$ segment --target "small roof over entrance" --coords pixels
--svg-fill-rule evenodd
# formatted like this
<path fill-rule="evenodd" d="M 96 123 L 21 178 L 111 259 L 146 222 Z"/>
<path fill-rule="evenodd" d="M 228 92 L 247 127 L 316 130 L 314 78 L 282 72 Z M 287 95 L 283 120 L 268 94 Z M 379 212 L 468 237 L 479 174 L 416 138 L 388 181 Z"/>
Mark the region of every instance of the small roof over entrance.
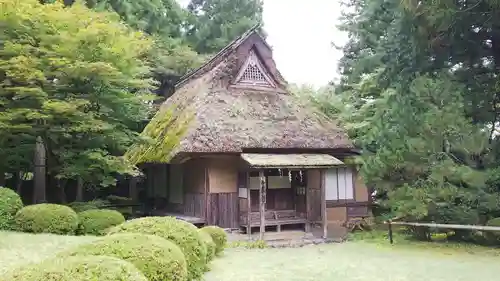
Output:
<path fill-rule="evenodd" d="M 326 168 L 344 165 L 344 163 L 338 159 L 328 154 L 241 154 L 241 158 L 253 168 L 286 168 L 293 169 L 322 168 Z"/>

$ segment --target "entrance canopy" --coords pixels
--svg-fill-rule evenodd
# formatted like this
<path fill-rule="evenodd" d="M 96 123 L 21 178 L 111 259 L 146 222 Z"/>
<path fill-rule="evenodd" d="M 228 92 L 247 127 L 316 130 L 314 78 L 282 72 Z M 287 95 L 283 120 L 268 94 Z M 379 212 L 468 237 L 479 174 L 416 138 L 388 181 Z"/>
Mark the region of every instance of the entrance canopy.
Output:
<path fill-rule="evenodd" d="M 338 159 L 328 154 L 241 154 L 241 158 L 253 168 L 270 168 L 304 169 L 323 168 L 329 168 L 345 164 Z"/>

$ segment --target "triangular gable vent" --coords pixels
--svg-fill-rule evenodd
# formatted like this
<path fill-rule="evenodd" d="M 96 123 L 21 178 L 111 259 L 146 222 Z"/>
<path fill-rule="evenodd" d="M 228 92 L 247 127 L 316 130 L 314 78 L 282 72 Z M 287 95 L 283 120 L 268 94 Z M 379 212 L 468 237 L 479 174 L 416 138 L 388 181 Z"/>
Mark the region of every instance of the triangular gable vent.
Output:
<path fill-rule="evenodd" d="M 239 85 L 262 86 L 267 87 L 276 87 L 275 84 L 266 71 L 262 64 L 253 50 L 252 50 L 249 55 L 246 62 L 245 62 L 240 70 L 236 79 L 236 84 Z"/>

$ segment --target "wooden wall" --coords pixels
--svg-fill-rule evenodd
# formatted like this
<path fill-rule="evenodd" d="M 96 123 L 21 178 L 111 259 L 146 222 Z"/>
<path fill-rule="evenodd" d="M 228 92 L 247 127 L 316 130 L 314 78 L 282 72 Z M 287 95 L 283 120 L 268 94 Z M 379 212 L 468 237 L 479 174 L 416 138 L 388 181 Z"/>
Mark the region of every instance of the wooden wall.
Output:
<path fill-rule="evenodd" d="M 238 172 L 241 159 L 237 156 L 220 156 L 206 159 L 205 158 L 208 177 L 207 212 L 207 223 L 210 225 L 216 225 L 225 228 L 239 228 L 239 209 L 238 186 Z"/>
<path fill-rule="evenodd" d="M 367 217 L 372 216 L 369 207 L 370 203 L 368 190 L 363 180 L 355 170 L 354 175 L 354 200 L 342 201 L 326 201 L 327 207 L 326 211 L 328 230 L 328 236 L 333 237 L 338 237 L 343 236 L 347 233 L 347 229 L 345 229 L 344 224 L 350 219 L 358 217 Z"/>
<path fill-rule="evenodd" d="M 238 159 L 230 158 L 217 158 L 207 159 L 208 164 L 209 182 L 209 193 L 228 193 L 237 192 Z"/>

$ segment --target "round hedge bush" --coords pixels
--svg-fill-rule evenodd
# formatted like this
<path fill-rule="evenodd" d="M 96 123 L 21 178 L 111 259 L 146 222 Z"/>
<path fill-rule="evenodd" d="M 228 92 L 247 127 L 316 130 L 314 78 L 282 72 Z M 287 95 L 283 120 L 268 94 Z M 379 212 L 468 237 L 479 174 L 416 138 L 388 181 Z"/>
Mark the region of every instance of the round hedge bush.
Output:
<path fill-rule="evenodd" d="M 500 233 L 493 231 L 487 231 L 489 232 L 484 232 L 484 235 L 487 241 L 488 242 L 492 244 L 498 244 L 500 241 Z M 494 218 L 487 221 L 486 225 L 489 226 L 500 226 L 500 217 L 498 218 Z"/>
<path fill-rule="evenodd" d="M 118 225 L 124 222 L 125 220 L 124 216 L 119 212 L 115 210 L 111 210 L 101 209 L 99 210 L 96 209 L 84 211 L 78 214 L 79 224 L 78 233 L 85 235 L 102 235 L 106 234 L 106 230 L 111 227 Z"/>
<path fill-rule="evenodd" d="M 215 256 L 216 246 L 212 238 L 207 232 L 203 231 L 199 230 L 198 229 L 201 238 L 205 245 L 207 249 L 207 253 L 206 260 L 208 262 L 213 260 Z"/>
<path fill-rule="evenodd" d="M 75 256 L 85 256 L 89 255 L 106 256 L 110 256 L 122 259 L 131 263 L 145 275 L 149 281 L 183 281 L 187 280 L 187 265 L 184 255 L 178 246 L 171 242 L 157 236 L 135 233 L 127 233 L 114 235 L 104 237 L 88 244 L 84 244 L 76 248 L 63 253 L 60 255 Z"/>
<path fill-rule="evenodd" d="M 487 224 L 485 225 L 490 226 L 500 226 L 500 216 L 499 218 L 495 218 L 488 220 Z"/>
<path fill-rule="evenodd" d="M 35 233 L 73 234 L 74 234 L 78 226 L 78 216 L 74 210 L 67 206 L 54 204 L 38 204 L 27 206 L 18 211 L 15 217 L 16 229 L 19 231 Z"/>
<path fill-rule="evenodd" d="M 201 229 L 201 231 L 208 233 L 212 238 L 214 242 L 216 245 L 216 249 L 215 251 L 216 255 L 221 253 L 224 249 L 226 247 L 227 241 L 227 234 L 222 228 L 215 226 L 206 226 Z"/>
<path fill-rule="evenodd" d="M 15 215 L 23 206 L 22 200 L 18 194 L 14 191 L 8 188 L 0 187 L 0 230 L 13 230 L 15 223 Z"/>
<path fill-rule="evenodd" d="M 52 259 L 36 264 L 20 268 L 0 277 L 1 281 L 24 281 L 28 280 L 45 281 L 86 281 L 90 280 L 109 281 L 115 281 L 119 280 L 124 281 L 148 281 L 146 277 L 131 263 L 116 258 L 104 256 L 80 256 L 78 257 L 69 257 Z"/>
<path fill-rule="evenodd" d="M 186 258 L 188 269 L 188 280 L 197 280 L 201 278 L 206 268 L 206 248 L 195 226 L 187 222 L 176 219 L 172 217 L 144 217 L 130 220 L 109 230 L 109 234 L 128 232 L 129 233 L 140 233 L 156 235 L 171 241 L 180 247 Z"/>

